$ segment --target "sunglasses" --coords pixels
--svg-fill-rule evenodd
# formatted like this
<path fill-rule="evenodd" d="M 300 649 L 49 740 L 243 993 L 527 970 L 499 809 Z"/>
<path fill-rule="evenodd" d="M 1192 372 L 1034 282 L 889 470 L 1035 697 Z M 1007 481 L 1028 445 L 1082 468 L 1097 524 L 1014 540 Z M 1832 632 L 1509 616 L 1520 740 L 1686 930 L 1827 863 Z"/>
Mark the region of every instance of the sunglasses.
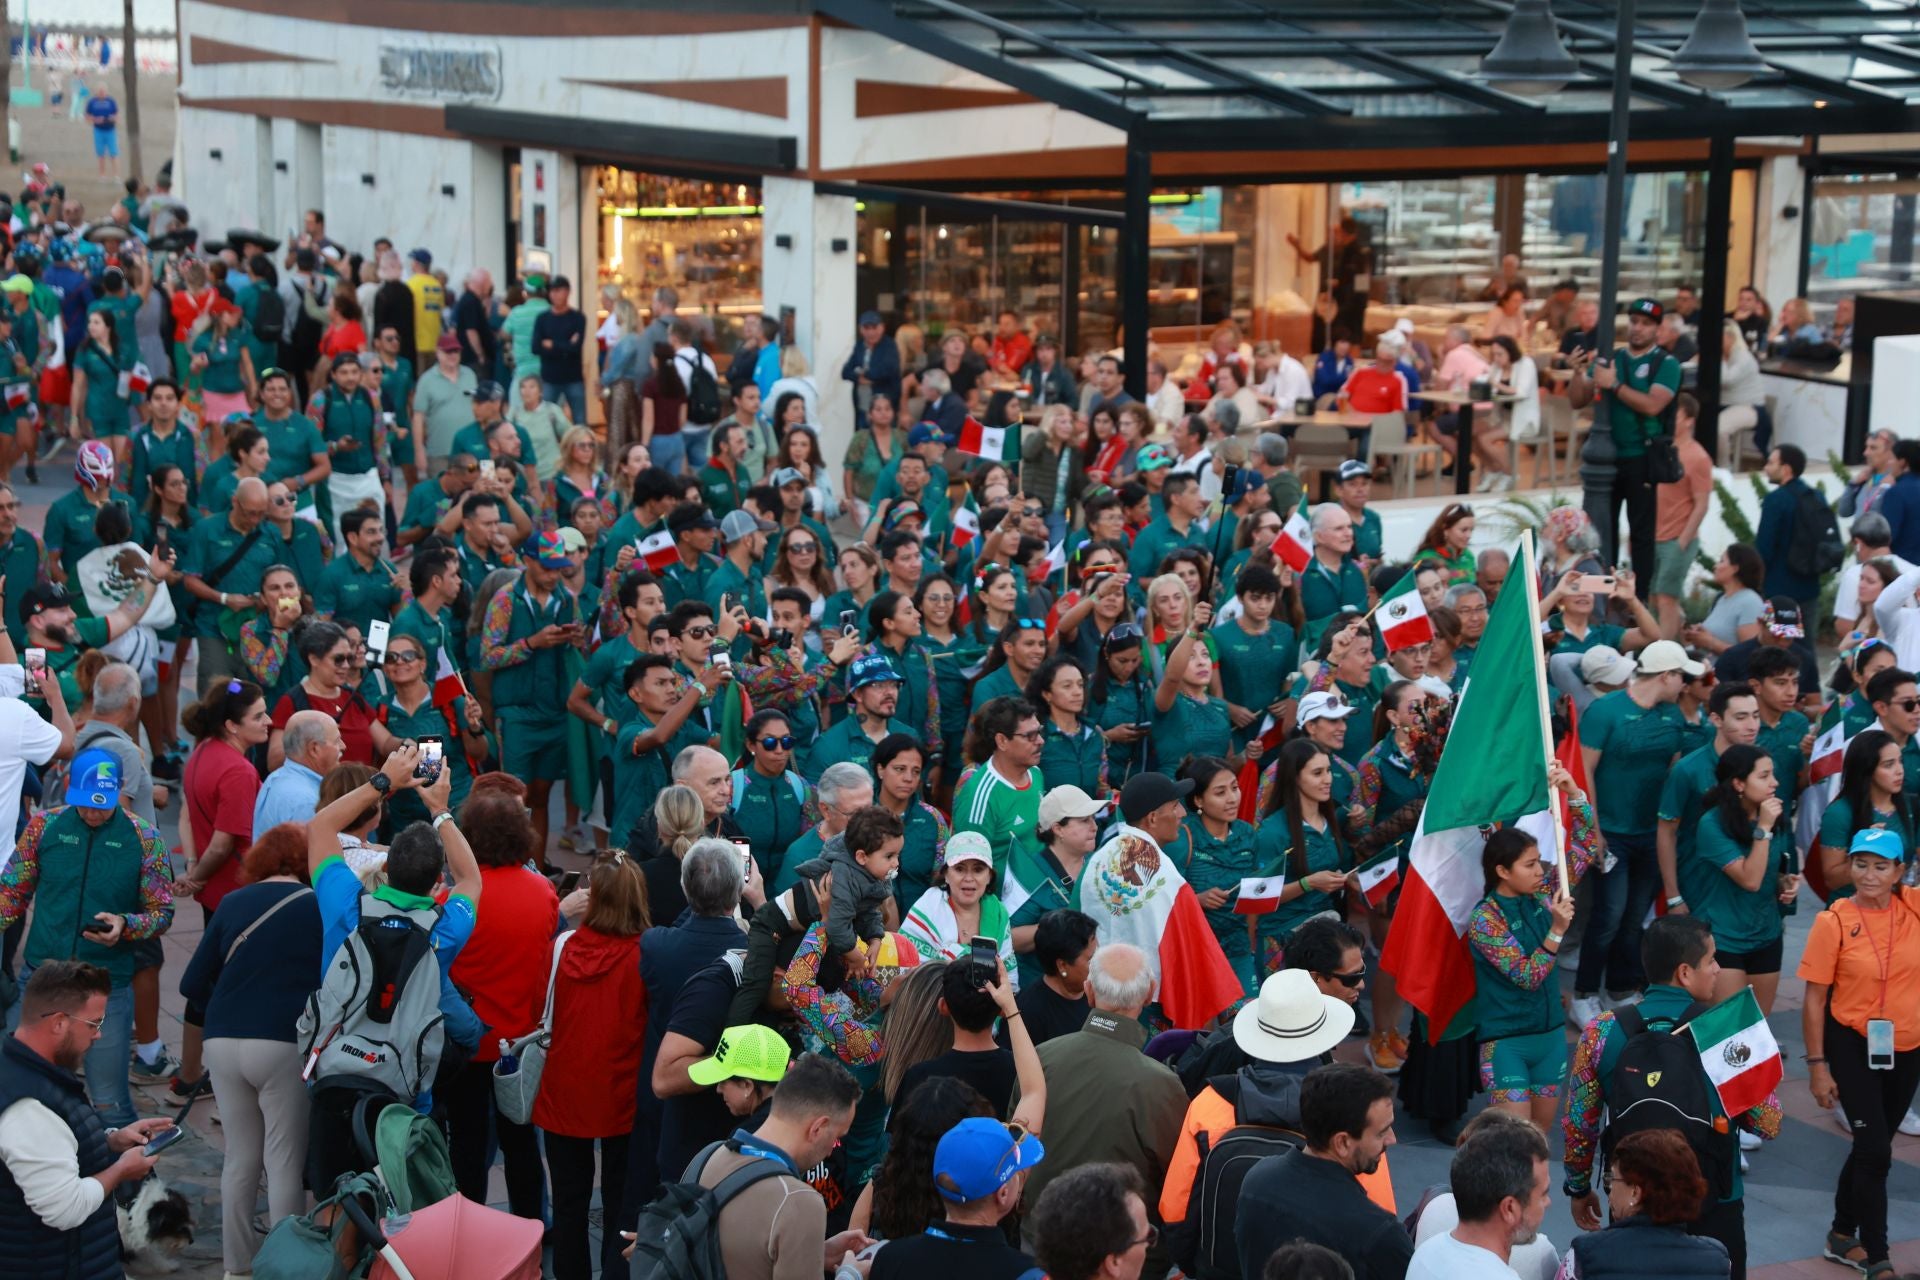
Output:
<path fill-rule="evenodd" d="M 346 667 L 351 665 L 353 660 L 353 654 L 348 654 L 344 655 L 328 655 L 327 661 L 337 667 Z"/>
<path fill-rule="evenodd" d="M 1107 634 L 1103 643 L 1112 644 L 1133 640 L 1141 638 L 1143 634 L 1140 628 L 1130 623 L 1122 623 L 1112 628 Z"/>
<path fill-rule="evenodd" d="M 818 552 L 818 547 L 810 542 L 789 542 L 788 551 L 790 555 L 811 554 Z"/>
<path fill-rule="evenodd" d="M 795 745 L 796 741 L 795 737 L 789 734 L 781 736 L 765 736 L 758 740 L 763 749 L 769 751 L 780 750 L 791 751 Z"/>
<path fill-rule="evenodd" d="M 1031 731 L 1019 732 L 1007 736 L 1034 741 L 1043 741 L 1045 736 L 1045 730 L 1042 726 Z"/>
<path fill-rule="evenodd" d="M 390 664 L 403 664 L 422 660 L 424 656 L 422 652 L 416 651 L 395 650 L 389 652 L 386 656 L 386 661 Z"/>
<path fill-rule="evenodd" d="M 1920 708 L 1920 697 L 1915 697 L 1903 699 L 1890 700 L 1890 705 L 1894 706 L 1909 714 L 1913 713 Z"/>
<path fill-rule="evenodd" d="M 715 633 L 715 626 L 690 626 L 684 629 L 683 636 L 694 639 L 704 639 L 712 637 Z"/>
<path fill-rule="evenodd" d="M 294 500 L 291 496 L 278 496 L 271 499 L 272 505 L 277 507 L 284 506 L 289 506 L 293 504 Z"/>
<path fill-rule="evenodd" d="M 1348 989 L 1359 989 L 1365 978 L 1365 969 L 1349 973 L 1329 973 L 1319 975 L 1325 978 L 1336 980 Z"/>
<path fill-rule="evenodd" d="M 1024 618 L 1014 619 L 1011 625 L 1022 631 L 1031 630 L 1044 631 L 1046 627 L 1044 619 Z"/>

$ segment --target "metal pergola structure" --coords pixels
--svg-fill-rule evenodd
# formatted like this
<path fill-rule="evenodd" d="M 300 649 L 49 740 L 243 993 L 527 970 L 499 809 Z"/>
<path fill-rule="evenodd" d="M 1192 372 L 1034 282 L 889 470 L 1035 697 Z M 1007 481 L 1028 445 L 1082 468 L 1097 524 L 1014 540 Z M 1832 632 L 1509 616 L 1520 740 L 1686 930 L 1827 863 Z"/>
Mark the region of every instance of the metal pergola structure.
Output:
<path fill-rule="evenodd" d="M 1154 154 L 1551 146 L 1608 142 L 1619 12 L 1609 0 L 1555 0 L 1555 19 L 1582 77 L 1544 99 L 1518 96 L 1479 79 L 1478 62 L 1497 43 L 1513 6 L 1506 0 L 1214 0 L 1182 8 L 1154 0 L 812 0 L 814 10 L 1125 132 L 1122 280 L 1145 280 Z M 1635 140 L 1705 140 L 1708 144 L 1707 277 L 1703 283 L 1702 332 L 1717 332 L 1724 292 L 1735 139 L 1920 131 L 1920 0 L 1767 0 L 1743 4 L 1749 31 L 1769 70 L 1736 89 L 1706 90 L 1687 83 L 1665 65 L 1688 37 L 1702 0 L 1639 0 L 1632 24 L 1630 131 Z M 1147 345 L 1147 300 L 1143 289 L 1125 288 L 1122 317 L 1130 382 L 1143 375 Z M 1718 359 L 1702 358 L 1702 402 L 1717 402 Z"/>

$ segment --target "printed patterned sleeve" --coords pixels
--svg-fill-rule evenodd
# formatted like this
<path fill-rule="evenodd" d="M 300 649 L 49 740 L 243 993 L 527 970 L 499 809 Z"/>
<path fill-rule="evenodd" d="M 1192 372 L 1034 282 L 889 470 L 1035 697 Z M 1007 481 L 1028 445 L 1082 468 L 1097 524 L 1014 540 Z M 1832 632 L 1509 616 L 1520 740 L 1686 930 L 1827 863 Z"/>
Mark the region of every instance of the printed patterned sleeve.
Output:
<path fill-rule="evenodd" d="M 279 631 L 265 624 L 265 619 L 254 619 L 243 627 L 241 633 L 242 660 L 255 680 L 264 688 L 274 687 L 284 667 L 288 653 L 290 631 Z"/>
<path fill-rule="evenodd" d="M 825 952 L 824 928 L 817 922 L 810 925 L 785 972 L 784 987 L 790 1007 L 809 1033 L 829 1046 L 842 1061 L 850 1065 L 870 1065 L 880 1060 L 883 1050 L 877 1024 L 881 989 L 878 980 L 869 975 L 845 984 L 840 992 L 828 994 L 818 984 L 818 971 Z"/>
<path fill-rule="evenodd" d="M 1783 1117 L 1783 1108 L 1776 1093 L 1770 1093 L 1763 1102 L 1741 1114 L 1735 1121 L 1739 1128 L 1758 1134 L 1764 1139 L 1773 1139 L 1779 1136 Z"/>
<path fill-rule="evenodd" d="M 625 632 L 626 628 L 625 620 L 620 612 L 618 597 L 618 587 L 621 570 L 609 564 L 602 584 L 599 600 L 598 620 L 601 644 L 608 642 Z"/>
<path fill-rule="evenodd" d="M 35 814 L 21 835 L 14 855 L 0 875 L 0 927 L 8 927 L 25 916 L 38 880 L 38 845 L 47 824 L 47 815 L 44 811 Z"/>
<path fill-rule="evenodd" d="M 1604 1101 L 1599 1071 L 1607 1036 L 1613 1025 L 1613 1014 L 1604 1013 L 1584 1030 L 1574 1052 L 1568 1080 L 1569 1107 L 1562 1123 L 1565 1150 L 1566 1186 L 1569 1194 L 1583 1194 L 1591 1189 L 1592 1168 L 1600 1132 Z"/>
<path fill-rule="evenodd" d="M 174 901 L 171 889 L 171 867 L 168 849 L 164 839 L 156 828 L 136 818 L 135 824 L 140 834 L 142 850 L 140 873 L 141 911 L 125 915 L 125 937 L 137 941 L 151 938 L 168 929 L 174 917 Z"/>
<path fill-rule="evenodd" d="M 936 809 L 922 802 L 929 812 L 933 814 L 936 820 L 935 867 L 943 866 L 945 848 L 952 835 L 952 827 L 948 820 Z"/>
<path fill-rule="evenodd" d="M 1569 803 L 1572 823 L 1568 838 L 1571 860 L 1569 865 L 1570 881 L 1576 885 L 1601 856 L 1602 848 L 1596 817 L 1590 799 L 1582 797 Z"/>
<path fill-rule="evenodd" d="M 1323 662 L 1308 679 L 1306 693 L 1332 690 L 1335 683 L 1333 666 L 1329 663 Z"/>
<path fill-rule="evenodd" d="M 786 652 L 774 650 L 768 654 L 768 663 L 763 666 L 736 666 L 735 676 L 741 688 L 753 701 L 756 707 L 765 706 L 792 707 L 819 690 L 826 680 L 821 670 L 806 671 L 796 667 Z"/>
<path fill-rule="evenodd" d="M 1379 765 L 1373 753 L 1369 752 L 1362 760 L 1358 768 L 1358 780 L 1351 800 L 1363 808 L 1365 812 L 1355 821 L 1358 828 L 1370 827 L 1375 822 L 1377 810 L 1383 791 L 1383 785 Z"/>
<path fill-rule="evenodd" d="M 534 654 L 528 637 L 509 644 L 507 638 L 511 629 L 513 606 L 511 590 L 498 591 L 488 605 L 484 618 L 480 649 L 480 666 L 487 671 L 499 670 L 528 661 Z"/>
<path fill-rule="evenodd" d="M 940 751 L 943 746 L 940 729 L 940 700 L 937 675 L 932 654 L 921 653 L 926 669 L 927 707 L 926 717 L 923 723 L 923 745 L 929 758 Z M 1101 782 L 1105 782 L 1104 751 Z"/>
<path fill-rule="evenodd" d="M 1518 941 L 1496 903 L 1489 898 L 1481 901 L 1470 915 L 1467 933 L 1468 941 L 1475 951 L 1509 981 L 1524 990 L 1539 990 L 1555 973 L 1556 956 L 1542 948 L 1529 952 Z"/>

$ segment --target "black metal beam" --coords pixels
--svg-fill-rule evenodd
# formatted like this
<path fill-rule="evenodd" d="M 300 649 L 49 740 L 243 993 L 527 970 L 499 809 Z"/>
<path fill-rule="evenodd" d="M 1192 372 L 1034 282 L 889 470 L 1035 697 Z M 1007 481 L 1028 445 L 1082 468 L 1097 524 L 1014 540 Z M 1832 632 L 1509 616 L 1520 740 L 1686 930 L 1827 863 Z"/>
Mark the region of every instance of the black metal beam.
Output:
<path fill-rule="evenodd" d="M 1241 93 L 1311 116 L 1350 114 L 1351 108 L 1318 96 L 1313 93 L 1231 67 L 1204 55 L 1176 46 L 1165 46 L 1156 51 L 1159 57 L 1182 64 L 1201 76 L 1231 87 Z"/>
<path fill-rule="evenodd" d="M 1419 62 L 1376 50 L 1352 49 L 1346 55 L 1352 60 L 1430 86 L 1444 95 L 1466 103 L 1519 114 L 1532 115 L 1544 113 L 1547 107 L 1544 102 L 1511 94 Z"/>
<path fill-rule="evenodd" d="M 1038 99 L 1123 130 L 1142 115 L 1117 97 L 1099 89 L 1073 85 L 1053 75 L 1023 65 L 933 29 L 925 23 L 900 16 L 892 6 L 872 0 L 813 0 L 813 7 L 820 14 L 901 43 L 910 48 L 990 78 Z"/>
<path fill-rule="evenodd" d="M 1799 87 L 1822 94 L 1830 98 L 1837 97 L 1863 103 L 1886 102 L 1905 102 L 1904 96 L 1889 93 L 1862 82 L 1840 79 L 1809 71 L 1784 61 L 1773 61 L 1768 64 L 1786 81 Z"/>
<path fill-rule="evenodd" d="M 1717 458 L 1717 421 L 1722 382 L 1722 353 L 1721 334 L 1731 267 L 1728 261 L 1731 237 L 1734 161 L 1734 138 L 1730 135 L 1717 135 L 1710 140 L 1705 218 L 1704 271 L 1701 283 L 1698 332 L 1699 352 L 1696 394 L 1702 408 L 1695 434 L 1710 456 Z"/>
<path fill-rule="evenodd" d="M 450 133 L 522 145 L 584 152 L 616 159 L 651 161 L 671 166 L 761 174 L 785 174 L 797 168 L 797 140 L 789 137 L 619 123 L 451 103 L 444 108 L 445 126 Z"/>
<path fill-rule="evenodd" d="M 1150 271 L 1150 247 L 1152 175 L 1152 155 L 1139 126 L 1129 132 L 1125 150 L 1124 216 L 1118 277 L 1121 291 L 1122 342 L 1127 390 L 1138 399 L 1146 399 L 1145 380 L 1149 346 L 1148 284 Z"/>
<path fill-rule="evenodd" d="M 1140 87 L 1149 92 L 1159 87 L 1157 82 L 1129 68 L 1020 25 L 1004 21 L 952 0 L 915 0 L 920 4 L 931 7 L 947 18 L 974 23 L 1006 39 L 1021 41 L 1035 46 Z"/>

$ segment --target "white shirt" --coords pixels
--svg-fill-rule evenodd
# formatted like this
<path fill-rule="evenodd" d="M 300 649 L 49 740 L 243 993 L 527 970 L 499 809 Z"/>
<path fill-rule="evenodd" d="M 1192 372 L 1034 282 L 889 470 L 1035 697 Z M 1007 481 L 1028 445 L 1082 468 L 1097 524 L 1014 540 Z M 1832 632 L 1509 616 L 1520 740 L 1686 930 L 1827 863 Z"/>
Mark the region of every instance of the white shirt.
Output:
<path fill-rule="evenodd" d="M 693 346 L 688 346 L 675 351 L 673 358 L 678 366 L 676 370 L 687 393 L 691 394 L 693 361 L 697 360 L 717 382 L 719 378 L 718 372 L 713 360 L 704 352 Z"/>
<path fill-rule="evenodd" d="M 1553 1280 L 1558 1270 L 1559 1256 L 1551 1240 L 1541 1233 L 1529 1244 L 1514 1247 L 1510 1253 L 1508 1268 L 1523 1280 Z M 1435 1237 L 1449 1234 L 1458 1224 L 1457 1204 L 1451 1191 L 1435 1196 L 1421 1212 L 1415 1235 L 1416 1258 L 1427 1243 Z"/>
<path fill-rule="evenodd" d="M 1260 395 L 1270 398 L 1276 402 L 1276 412 L 1291 412 L 1296 401 L 1314 398 L 1311 377 L 1302 363 L 1292 356 L 1283 354 L 1273 371 L 1257 389 Z"/>
<path fill-rule="evenodd" d="M 1519 1275 L 1496 1254 L 1479 1246 L 1463 1243 L 1449 1232 L 1436 1236 L 1416 1248 L 1406 1272 L 1406 1280 L 1520 1280 Z"/>
<path fill-rule="evenodd" d="M 1156 424 L 1162 428 L 1172 428 L 1186 417 L 1185 399 L 1181 388 L 1169 378 L 1163 382 L 1161 387 L 1148 398 L 1148 408 Z"/>
<path fill-rule="evenodd" d="M 1861 562 L 1856 558 L 1850 560 L 1843 569 L 1837 584 L 1833 612 L 1835 619 L 1847 619 L 1857 622 L 1861 616 L 1858 588 L 1861 572 Z M 1902 574 L 1909 572 L 1916 566 L 1889 552 L 1882 557 L 1891 560 Z"/>
<path fill-rule="evenodd" d="M 22 687 L 23 671 L 18 665 L 0 667 L 0 683 L 10 682 L 10 694 L 0 697 L 0 818 L 11 824 L 17 817 L 26 765 L 43 766 L 52 760 L 61 743 L 61 734 L 16 695 Z M 10 861 L 13 841 L 7 839 L 5 852 L 0 854 L 0 870 Z"/>
<path fill-rule="evenodd" d="M 1920 570 L 1909 569 L 1885 588 L 1873 607 L 1882 638 L 1892 647 L 1901 670 L 1912 671 L 1913 667 L 1908 664 L 1920 659 L 1920 610 L 1914 607 L 1916 591 L 1920 591 Z"/>
<path fill-rule="evenodd" d="M 106 1190 L 96 1178 L 79 1176 L 77 1138 L 65 1122 L 37 1099 L 23 1098 L 0 1113 L 0 1159 L 18 1187 L 28 1208 L 52 1231 L 70 1231 L 82 1225 L 104 1202 Z"/>

